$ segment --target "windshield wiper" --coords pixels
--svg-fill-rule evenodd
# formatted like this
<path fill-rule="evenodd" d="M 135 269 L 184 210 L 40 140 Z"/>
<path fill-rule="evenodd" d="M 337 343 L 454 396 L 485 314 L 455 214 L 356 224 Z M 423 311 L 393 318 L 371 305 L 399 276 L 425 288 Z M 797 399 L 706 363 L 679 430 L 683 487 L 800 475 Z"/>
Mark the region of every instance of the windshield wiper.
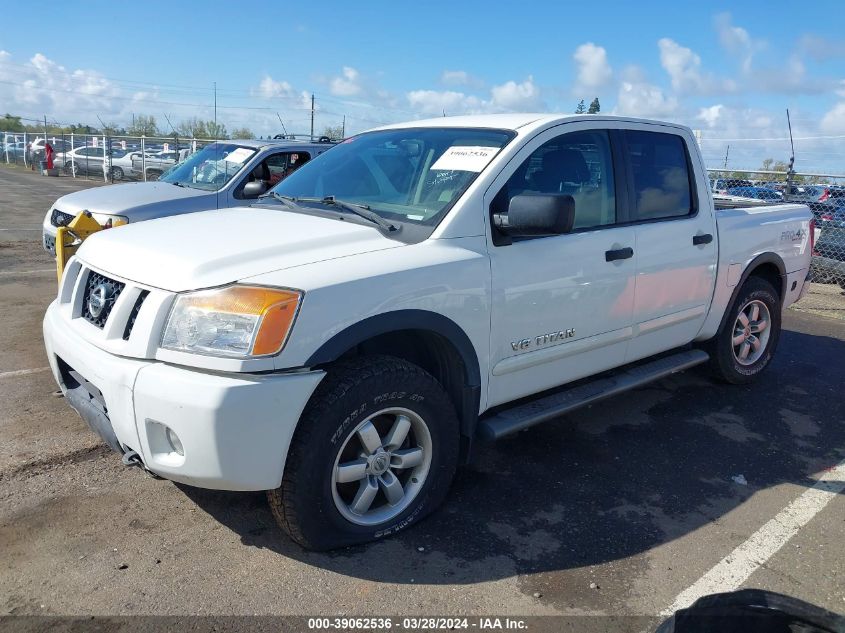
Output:
<path fill-rule="evenodd" d="M 318 203 L 333 206 L 363 218 L 377 225 L 385 231 L 392 232 L 399 230 L 399 227 L 385 219 L 375 212 L 367 205 L 343 201 L 338 199 L 333 196 L 326 196 L 322 198 L 295 198 L 294 202 L 303 202 Z"/>
<path fill-rule="evenodd" d="M 165 181 L 176 186 L 185 188 L 184 187 L 186 186 L 182 183 L 177 181 Z"/>
<path fill-rule="evenodd" d="M 280 194 L 274 191 L 270 191 L 270 192 L 257 197 L 256 200 L 262 200 L 271 197 L 281 202 L 287 206 L 291 208 L 301 208 L 295 203 L 299 200 L 297 198 Z"/>

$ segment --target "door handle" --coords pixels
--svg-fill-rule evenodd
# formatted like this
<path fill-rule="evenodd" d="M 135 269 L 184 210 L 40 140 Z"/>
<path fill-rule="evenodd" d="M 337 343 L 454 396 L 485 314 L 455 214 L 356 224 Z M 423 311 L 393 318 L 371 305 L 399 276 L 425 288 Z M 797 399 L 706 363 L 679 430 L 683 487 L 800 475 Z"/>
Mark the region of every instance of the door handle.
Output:
<path fill-rule="evenodd" d="M 605 252 L 605 257 L 607 262 L 608 262 L 626 259 L 633 257 L 634 252 L 631 247 L 622 248 L 613 250 L 609 250 Z"/>
<path fill-rule="evenodd" d="M 708 233 L 706 234 L 701 234 L 693 236 L 692 241 L 694 245 L 703 245 L 711 243 L 714 237 Z"/>

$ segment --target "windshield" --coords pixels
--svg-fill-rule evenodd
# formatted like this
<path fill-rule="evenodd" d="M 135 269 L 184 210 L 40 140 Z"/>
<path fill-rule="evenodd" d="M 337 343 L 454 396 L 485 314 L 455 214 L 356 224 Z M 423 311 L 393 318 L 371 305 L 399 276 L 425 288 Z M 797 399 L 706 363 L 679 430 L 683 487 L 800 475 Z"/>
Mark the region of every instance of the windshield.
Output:
<path fill-rule="evenodd" d="M 278 195 L 298 199 L 320 199 L 331 197 L 349 203 L 364 205 L 387 220 L 435 226 L 477 176 L 513 136 L 510 132 L 500 130 L 448 128 L 414 128 L 371 132 L 350 138 L 309 162 L 277 185 L 273 191 Z"/>
<path fill-rule="evenodd" d="M 255 153 L 254 149 L 228 143 L 213 143 L 195 153 L 182 163 L 175 166 L 158 180 L 162 181 L 210 191 L 215 191 L 221 188 L 235 176 Z"/>

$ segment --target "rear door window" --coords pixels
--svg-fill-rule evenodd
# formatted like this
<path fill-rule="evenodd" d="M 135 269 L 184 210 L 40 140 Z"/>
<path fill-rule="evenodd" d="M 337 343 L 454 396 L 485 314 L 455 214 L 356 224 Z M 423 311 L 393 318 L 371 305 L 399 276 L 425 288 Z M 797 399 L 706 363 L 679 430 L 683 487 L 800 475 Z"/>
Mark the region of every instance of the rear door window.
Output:
<path fill-rule="evenodd" d="M 632 174 L 634 193 L 634 211 L 636 220 L 649 220 L 686 217 L 696 213 L 695 197 L 693 193 L 688 156 L 683 138 L 675 134 L 627 130 L 625 134 L 629 164 Z"/>

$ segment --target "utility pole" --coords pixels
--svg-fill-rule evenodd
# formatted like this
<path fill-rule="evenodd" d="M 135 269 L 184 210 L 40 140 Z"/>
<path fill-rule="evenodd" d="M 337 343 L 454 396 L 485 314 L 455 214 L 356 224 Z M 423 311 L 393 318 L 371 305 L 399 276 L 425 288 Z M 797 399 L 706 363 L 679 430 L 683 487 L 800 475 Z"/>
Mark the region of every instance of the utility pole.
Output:
<path fill-rule="evenodd" d="M 213 82 L 214 102 L 214 118 L 215 130 L 215 134 L 216 136 L 217 126 L 217 103 L 216 86 L 216 82 L 217 81 Z"/>
<path fill-rule="evenodd" d="M 311 99 L 311 120 L 310 139 L 313 143 L 314 137 L 314 127 L 315 105 L 315 96 L 312 92 Z"/>
<path fill-rule="evenodd" d="M 342 124 L 342 132 L 341 137 L 342 139 L 345 138 L 345 121 L 346 117 L 344 114 Z"/>
<path fill-rule="evenodd" d="M 730 145 L 728 145 L 726 151 L 725 159 L 724 164 L 724 168 L 727 169 L 729 152 L 730 148 Z"/>

